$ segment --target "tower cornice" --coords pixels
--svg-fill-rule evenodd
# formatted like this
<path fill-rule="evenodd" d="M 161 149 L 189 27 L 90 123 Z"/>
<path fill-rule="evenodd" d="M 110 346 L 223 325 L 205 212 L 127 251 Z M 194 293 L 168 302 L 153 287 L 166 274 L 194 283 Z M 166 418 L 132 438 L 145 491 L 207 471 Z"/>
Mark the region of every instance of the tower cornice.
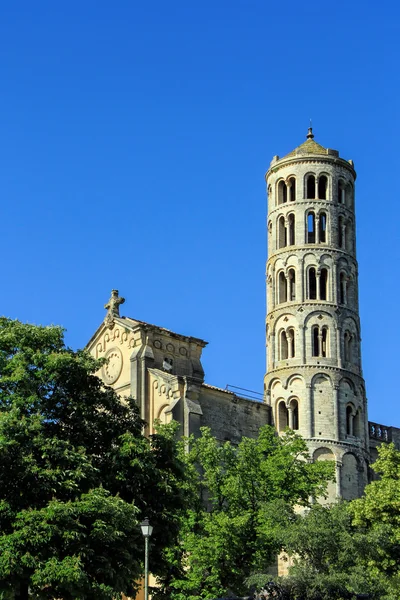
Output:
<path fill-rule="evenodd" d="M 279 159 L 279 157 L 275 157 L 271 162 L 271 164 L 265 175 L 265 180 L 267 181 L 271 174 L 278 172 L 282 168 L 292 165 L 307 164 L 329 164 L 346 168 L 351 174 L 355 180 L 357 175 L 354 166 L 353 161 L 348 161 L 338 156 L 330 155 L 323 156 L 323 155 L 303 155 L 299 156 L 292 156 L 288 158 Z"/>

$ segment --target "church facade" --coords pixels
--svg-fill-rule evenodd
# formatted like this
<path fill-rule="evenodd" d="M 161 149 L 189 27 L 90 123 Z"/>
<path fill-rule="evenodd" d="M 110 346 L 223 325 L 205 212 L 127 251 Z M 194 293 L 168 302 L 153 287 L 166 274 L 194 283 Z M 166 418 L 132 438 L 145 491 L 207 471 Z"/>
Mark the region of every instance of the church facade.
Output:
<path fill-rule="evenodd" d="M 340 497 L 348 499 L 360 496 L 370 477 L 370 464 L 376 459 L 376 445 L 393 441 L 400 449 L 400 429 L 368 422 L 365 386 L 362 372 L 355 229 L 355 171 L 353 162 L 341 158 L 336 150 L 327 149 L 317 143 L 310 128 L 305 142 L 282 158 L 275 156 L 266 175 L 268 202 L 267 233 L 268 237 L 266 338 L 267 344 L 267 372 L 264 379 L 264 402 L 258 401 L 205 383 L 201 355 L 207 343 L 201 339 L 178 334 L 163 328 L 120 315 L 120 306 L 124 301 L 114 289 L 108 303 L 106 317 L 86 347 L 97 358 L 104 357 L 108 360 L 98 375 L 122 397 L 132 396 L 139 405 L 142 418 L 147 422 L 147 434 L 152 434 L 155 418 L 168 423 L 172 418 L 179 423 L 181 435 L 198 434 L 201 426 L 209 426 L 217 440 L 237 443 L 243 436 L 254 437 L 263 424 L 273 424 L 279 433 L 288 427 L 297 431 L 306 439 L 312 460 L 333 460 L 336 467 L 336 482 L 330 484 L 328 502 Z"/>

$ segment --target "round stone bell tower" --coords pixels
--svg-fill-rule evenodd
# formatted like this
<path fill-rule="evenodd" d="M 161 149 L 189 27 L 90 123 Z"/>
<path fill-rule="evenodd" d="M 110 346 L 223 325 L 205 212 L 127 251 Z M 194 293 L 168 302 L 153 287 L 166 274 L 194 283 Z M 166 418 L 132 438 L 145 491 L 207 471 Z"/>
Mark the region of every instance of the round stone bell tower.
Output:
<path fill-rule="evenodd" d="M 316 143 L 310 127 L 305 143 L 282 158 L 275 156 L 266 175 L 268 204 L 267 316 L 266 320 L 267 368 L 264 384 L 266 402 L 271 405 L 275 425 L 279 432 L 288 427 L 297 431 L 306 439 L 313 459 L 336 461 L 336 483 L 330 484 L 328 502 L 340 497 L 351 499 L 361 495 L 368 478 L 368 423 L 364 380 L 362 376 L 360 342 L 360 325 L 358 305 L 358 280 L 356 254 L 354 195 L 355 172 L 353 162 L 344 160 L 336 150 L 327 149 Z"/>

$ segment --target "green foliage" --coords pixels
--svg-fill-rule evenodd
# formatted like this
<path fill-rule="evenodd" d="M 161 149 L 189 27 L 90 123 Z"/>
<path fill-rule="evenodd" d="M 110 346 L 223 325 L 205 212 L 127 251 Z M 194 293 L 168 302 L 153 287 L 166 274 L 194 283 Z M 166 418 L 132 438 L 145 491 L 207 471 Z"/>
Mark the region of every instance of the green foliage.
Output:
<path fill-rule="evenodd" d="M 142 435 L 143 424 L 134 401 L 128 398 L 122 402 L 112 389 L 105 387 L 95 373 L 102 364 L 83 351 L 75 352 L 65 347 L 62 328 L 54 327 L 38 327 L 0 318 L 0 598 L 27 598 L 29 585 L 32 594 L 42 598 L 91 598 L 110 599 L 121 593 L 133 594 L 132 582 L 141 575 L 144 546 L 138 523 L 146 515 L 154 527 L 151 550 L 153 573 L 163 576 L 169 567 L 164 554 L 176 542 L 181 512 L 186 505 L 189 489 L 183 485 L 184 463 L 178 458 L 174 427 L 164 427 L 149 440 Z"/>
<path fill-rule="evenodd" d="M 373 466 L 374 470 L 381 475 L 380 479 L 369 484 L 362 498 L 347 503 L 343 502 L 330 506 L 314 505 L 306 515 L 297 515 L 291 527 L 287 528 L 284 535 L 284 547 L 295 563 L 289 570 L 288 576 L 280 580 L 280 585 L 291 600 L 343 600 L 355 598 L 357 594 L 367 594 L 371 600 L 394 600 L 400 598 L 400 452 L 391 445 L 382 445 L 378 448 L 379 458 Z"/>
<path fill-rule="evenodd" d="M 203 501 L 197 503 L 181 522 L 181 556 L 175 556 L 175 564 L 182 560 L 183 569 L 177 571 L 170 581 L 166 594 L 173 600 L 209 599 L 222 596 L 230 591 L 241 594 L 246 590 L 245 579 L 253 570 L 266 567 L 273 562 L 282 544 L 282 531 L 294 517 L 293 507 L 297 505 L 308 506 L 311 496 L 320 496 L 325 492 L 327 479 L 333 475 L 331 464 L 320 462 L 310 464 L 305 443 L 301 438 L 290 431 L 279 437 L 272 427 L 261 428 L 258 439 L 244 438 L 237 447 L 228 442 L 221 444 L 212 437 L 209 429 L 203 429 L 200 439 L 190 441 L 190 451 L 186 456 L 187 466 L 191 469 L 193 486 L 197 489 Z"/>

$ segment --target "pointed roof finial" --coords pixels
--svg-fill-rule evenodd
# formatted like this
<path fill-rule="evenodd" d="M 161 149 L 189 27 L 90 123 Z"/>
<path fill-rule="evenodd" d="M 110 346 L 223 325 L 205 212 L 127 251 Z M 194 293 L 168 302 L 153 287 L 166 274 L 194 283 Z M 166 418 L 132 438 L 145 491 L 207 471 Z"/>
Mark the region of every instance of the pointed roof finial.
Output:
<path fill-rule="evenodd" d="M 312 119 L 310 119 L 310 125 L 308 129 L 307 139 L 313 139 L 314 137 L 314 135 L 312 131 Z"/>

